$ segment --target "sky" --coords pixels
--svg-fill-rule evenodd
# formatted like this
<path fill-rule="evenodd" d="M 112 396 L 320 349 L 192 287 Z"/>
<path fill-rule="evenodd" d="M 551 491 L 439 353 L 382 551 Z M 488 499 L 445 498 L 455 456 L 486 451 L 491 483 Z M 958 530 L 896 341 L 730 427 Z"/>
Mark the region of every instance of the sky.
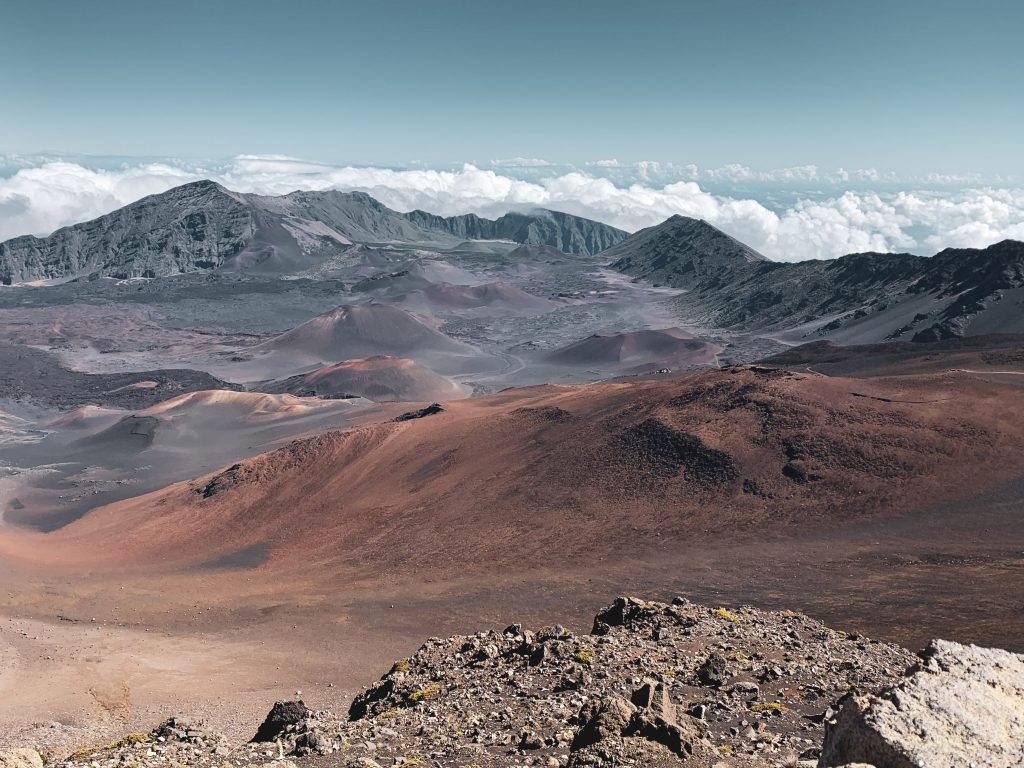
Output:
<path fill-rule="evenodd" d="M 42 233 L 198 175 L 215 177 L 243 191 L 288 191 L 287 184 L 373 190 L 396 208 L 414 202 L 442 213 L 495 213 L 530 205 L 553 205 L 633 229 L 653 223 L 665 212 L 703 212 L 756 241 L 776 258 L 830 257 L 855 248 L 920 251 L 1014 235 L 1024 220 L 1024 45 L 1024 4 L 1018 1 L 636 0 L 628 3 L 599 0 L 435 0 L 318 1 L 154 0 L 0 0 L 0 237 Z M 800 246 L 777 233 L 801 217 L 812 241 Z"/>

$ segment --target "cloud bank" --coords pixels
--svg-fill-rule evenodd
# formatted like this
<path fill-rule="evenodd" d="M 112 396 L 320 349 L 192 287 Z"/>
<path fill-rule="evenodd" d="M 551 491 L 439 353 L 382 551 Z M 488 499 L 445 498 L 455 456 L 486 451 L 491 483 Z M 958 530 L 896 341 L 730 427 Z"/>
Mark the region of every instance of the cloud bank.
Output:
<path fill-rule="evenodd" d="M 630 231 L 656 224 L 674 214 L 703 218 L 774 259 L 788 261 L 835 257 L 856 251 L 912 251 L 928 254 L 946 247 L 981 247 L 1006 238 L 1024 239 L 1024 188 L 990 186 L 921 191 L 876 192 L 836 188 L 845 182 L 876 183 L 882 176 L 873 170 L 823 173 L 813 165 L 761 174 L 739 165 L 705 171 L 689 166 L 672 171 L 678 180 L 661 183 L 668 171 L 657 163 L 634 164 L 630 183 L 600 175 L 600 170 L 619 169 L 612 161 L 601 161 L 582 170 L 546 165 L 536 159 L 493 160 L 491 169 L 469 165 L 450 170 L 338 166 L 279 156 L 242 155 L 225 164 L 192 165 L 176 162 L 142 162 L 103 169 L 65 160 L 2 158 L 0 166 L 10 170 L 0 181 L 0 240 L 23 234 L 44 234 L 62 226 L 96 217 L 135 200 L 193 180 L 209 177 L 236 191 L 278 195 L 298 189 L 363 190 L 398 211 L 420 208 L 447 216 L 472 212 L 491 217 L 513 210 L 546 207 L 596 219 Z M 752 197 L 712 194 L 704 186 L 717 179 L 733 182 L 828 183 L 830 191 L 809 192 L 779 209 Z M 522 179 L 513 170 L 520 166 L 548 174 Z"/>

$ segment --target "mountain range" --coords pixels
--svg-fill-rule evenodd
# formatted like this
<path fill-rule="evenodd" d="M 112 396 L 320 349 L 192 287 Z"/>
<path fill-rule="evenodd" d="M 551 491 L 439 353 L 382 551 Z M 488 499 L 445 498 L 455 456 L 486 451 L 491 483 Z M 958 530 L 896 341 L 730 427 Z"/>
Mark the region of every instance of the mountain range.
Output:
<path fill-rule="evenodd" d="M 392 210 L 363 192 L 299 191 L 276 197 L 235 193 L 212 181 L 198 181 L 147 197 L 94 220 L 60 229 L 46 237 L 22 236 L 0 243 L 0 282 L 4 284 L 92 276 L 120 278 L 157 277 L 206 270 L 242 270 L 282 275 L 307 268 L 357 243 L 423 245 L 450 250 L 467 239 L 504 239 L 523 244 L 552 246 L 569 253 L 594 254 L 625 238 L 627 233 L 604 224 L 563 213 L 548 211 L 508 214 L 493 222 L 473 215 L 444 218 L 418 211 L 406 214 Z"/>
<path fill-rule="evenodd" d="M 1024 332 L 1024 242 L 1007 240 L 982 249 L 946 249 L 931 257 L 902 253 L 857 253 L 835 259 L 784 263 L 769 260 L 703 220 L 675 216 L 660 225 L 640 231 L 603 253 L 615 270 L 687 291 L 673 302 L 681 315 L 692 325 L 746 332 L 778 332 L 793 339 L 826 337 L 842 343 L 863 343 L 891 340 L 927 342 L 969 335 Z"/>
<path fill-rule="evenodd" d="M 359 247 L 426 248 L 440 254 L 492 248 L 485 241 L 499 240 L 548 251 L 516 251 L 516 260 L 532 263 L 532 253 L 596 255 L 611 268 L 647 281 L 680 289 L 683 293 L 671 301 L 672 311 L 685 325 L 738 333 L 763 333 L 786 341 L 827 340 L 856 344 L 896 340 L 920 342 L 975 335 L 1024 332 L 1024 243 L 1009 240 L 981 249 L 946 249 L 931 257 L 902 253 L 858 253 L 831 260 L 776 262 L 703 220 L 677 216 L 631 235 L 599 222 L 550 210 L 507 214 L 493 221 L 471 214 L 446 218 L 419 210 L 400 214 L 362 192 L 299 191 L 277 197 L 231 192 L 213 181 L 198 181 L 146 198 L 94 220 L 58 230 L 47 237 L 21 236 L 0 244 L 0 284 L 80 278 L 151 278 L 203 271 L 235 272 L 273 277 L 296 275 L 348 253 L 357 259 Z"/>

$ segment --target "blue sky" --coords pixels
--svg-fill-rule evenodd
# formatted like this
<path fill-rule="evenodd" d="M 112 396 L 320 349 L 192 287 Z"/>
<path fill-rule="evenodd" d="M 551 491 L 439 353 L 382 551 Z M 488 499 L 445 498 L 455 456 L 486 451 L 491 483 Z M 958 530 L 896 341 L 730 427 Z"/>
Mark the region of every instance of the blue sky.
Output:
<path fill-rule="evenodd" d="M 344 163 L 440 165 L 520 157 L 579 164 L 604 159 L 693 163 L 710 168 L 736 163 L 762 170 L 812 164 L 827 168 L 878 169 L 905 175 L 939 174 L 1024 175 L 1024 45 L 1024 2 L 770 0 L 494 2 L 479 0 L 339 2 L 233 0 L 156 2 L 0 0 L 0 21 L 6 33 L 0 51 L 0 151 L 227 158 L 243 153 L 280 154 Z"/>
<path fill-rule="evenodd" d="M 497 216 L 510 210 L 547 207 L 593 218 L 633 231 L 677 214 L 704 218 L 777 260 L 827 258 L 864 250 L 933 253 L 944 247 L 981 247 L 1006 238 L 1024 239 L 1024 2 L 1001 0 L 702 0 L 515 0 L 317 0 L 144 0 L 0 0 L 0 238 L 49 232 L 195 179 L 212 178 L 237 191 L 279 194 L 298 189 L 364 190 L 394 209 Z"/>

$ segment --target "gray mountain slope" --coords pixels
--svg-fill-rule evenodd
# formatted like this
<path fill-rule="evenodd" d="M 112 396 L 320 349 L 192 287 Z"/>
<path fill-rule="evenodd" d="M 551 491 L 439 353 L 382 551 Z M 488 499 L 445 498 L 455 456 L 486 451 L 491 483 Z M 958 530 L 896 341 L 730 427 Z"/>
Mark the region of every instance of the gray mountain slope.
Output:
<path fill-rule="evenodd" d="M 298 191 L 281 196 L 245 195 L 246 199 L 263 210 L 300 220 L 323 223 L 353 242 L 364 243 L 399 242 L 450 245 L 457 243 L 458 239 L 443 231 L 420 226 L 365 193 L 327 190 L 318 192 Z"/>
<path fill-rule="evenodd" d="M 150 196 L 95 220 L 60 229 L 47 237 L 22 236 L 0 243 L 0 280 L 3 284 L 86 275 L 96 272 L 114 277 L 145 276 L 149 277 L 213 268 L 243 251 L 254 238 L 259 225 L 255 213 L 244 199 L 211 182 L 198 182 L 173 189 L 161 195 Z"/>
<path fill-rule="evenodd" d="M 837 259 L 786 263 L 768 261 L 743 244 L 701 221 L 674 216 L 663 224 L 637 233 L 601 255 L 613 259 L 613 267 L 632 275 L 686 289 L 686 293 L 673 300 L 678 311 L 689 323 L 738 331 L 776 332 L 793 339 L 822 338 L 853 344 L 892 340 L 932 341 L 979 334 L 1024 332 L 1024 243 L 1009 240 L 981 249 L 947 249 L 932 257 L 882 253 L 851 254 Z"/>
<path fill-rule="evenodd" d="M 601 257 L 612 262 L 612 268 L 631 274 L 641 275 L 646 279 L 679 287 L 688 288 L 727 269 L 766 261 L 765 257 L 739 241 L 704 221 L 676 215 L 657 225 L 640 231 L 603 253 Z"/>
<path fill-rule="evenodd" d="M 509 213 L 495 220 L 484 219 L 473 214 L 450 217 L 442 217 L 419 210 L 404 214 L 409 220 L 433 231 L 444 231 L 463 239 L 492 240 L 507 240 L 526 245 L 550 246 L 566 253 L 594 255 L 611 247 L 628 237 L 628 233 L 605 224 L 561 212 L 541 209 L 528 213 Z"/>
<path fill-rule="evenodd" d="M 211 181 L 199 181 L 145 198 L 92 221 L 62 228 L 47 237 L 22 236 L 0 243 L 0 283 L 8 285 L 36 280 L 55 280 L 88 276 L 129 277 L 156 277 L 214 269 L 251 271 L 272 275 L 288 274 L 308 268 L 356 243 L 423 245 L 451 249 L 469 237 L 509 239 L 595 253 L 626 234 L 586 219 L 548 211 L 511 215 L 496 222 L 480 219 L 464 233 L 449 220 L 421 213 L 400 214 L 361 192 L 295 192 L 277 197 L 235 193 Z"/>

